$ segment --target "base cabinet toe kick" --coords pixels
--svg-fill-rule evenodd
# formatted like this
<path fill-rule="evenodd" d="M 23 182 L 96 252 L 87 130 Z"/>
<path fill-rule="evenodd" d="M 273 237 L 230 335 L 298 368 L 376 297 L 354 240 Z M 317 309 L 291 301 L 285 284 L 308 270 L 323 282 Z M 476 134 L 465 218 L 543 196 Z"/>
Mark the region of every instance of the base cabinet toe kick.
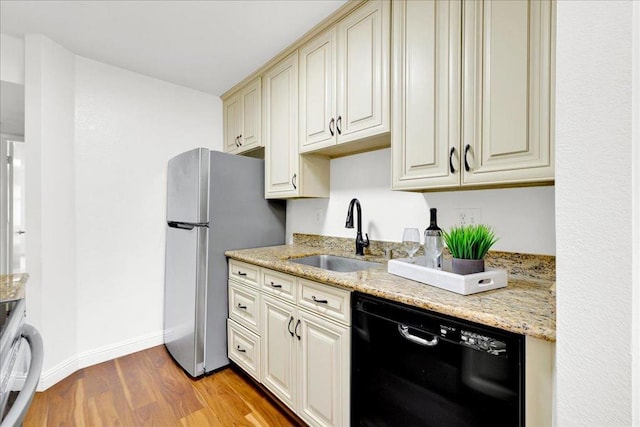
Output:
<path fill-rule="evenodd" d="M 551 426 L 555 344 L 376 297 L 343 289 L 234 260 L 229 276 L 228 357 L 310 426 L 406 425 L 443 426 Z M 236 273 L 239 267 L 243 271 L 256 271 L 253 280 L 240 281 Z M 472 400 L 473 406 L 463 403 Z"/>

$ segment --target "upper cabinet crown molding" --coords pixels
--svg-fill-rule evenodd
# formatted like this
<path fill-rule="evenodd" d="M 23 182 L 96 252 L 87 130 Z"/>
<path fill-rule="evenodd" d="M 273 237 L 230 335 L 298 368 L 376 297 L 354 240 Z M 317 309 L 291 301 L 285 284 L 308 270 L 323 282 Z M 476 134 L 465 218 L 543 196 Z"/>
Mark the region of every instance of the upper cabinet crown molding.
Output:
<path fill-rule="evenodd" d="M 553 127 L 555 4 L 554 0 L 502 1 L 462 1 L 457 0 L 416 2 L 400 0 L 394 1 L 393 26 L 393 60 L 392 187 L 401 190 L 428 190 L 470 187 L 525 185 L 549 183 L 554 180 L 554 154 Z"/>

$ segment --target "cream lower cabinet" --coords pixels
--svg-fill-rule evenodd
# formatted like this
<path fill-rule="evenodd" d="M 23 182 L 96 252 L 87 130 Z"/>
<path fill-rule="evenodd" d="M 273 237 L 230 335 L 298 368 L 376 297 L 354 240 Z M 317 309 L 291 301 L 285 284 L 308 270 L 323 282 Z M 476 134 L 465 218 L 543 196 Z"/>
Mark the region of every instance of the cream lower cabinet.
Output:
<path fill-rule="evenodd" d="M 260 269 L 256 287 L 245 285 L 236 281 L 232 275 L 244 265 L 235 261 L 230 261 L 234 267 L 230 268 L 229 295 L 229 358 L 253 376 L 308 424 L 314 426 L 349 426 L 350 419 L 350 292 L 340 289 L 266 269 Z M 259 312 L 259 321 L 255 319 L 255 312 Z M 260 365 L 257 369 L 254 361 L 259 361 Z"/>
<path fill-rule="evenodd" d="M 553 100 L 555 0 L 499 1 L 486 0 L 470 1 L 410 1 L 393 1 L 393 29 L 392 44 L 394 54 L 392 76 L 394 100 L 394 113 L 392 119 L 392 188 L 400 190 L 421 190 L 500 185 L 521 185 L 552 182 L 554 178 Z"/>

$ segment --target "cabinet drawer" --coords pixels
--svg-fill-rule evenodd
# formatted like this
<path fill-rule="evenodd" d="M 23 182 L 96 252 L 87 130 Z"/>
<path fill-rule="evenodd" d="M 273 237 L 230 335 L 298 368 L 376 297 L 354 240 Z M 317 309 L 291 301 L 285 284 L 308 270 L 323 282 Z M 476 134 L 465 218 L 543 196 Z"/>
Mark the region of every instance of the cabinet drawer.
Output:
<path fill-rule="evenodd" d="M 295 303 L 296 299 L 296 283 L 297 279 L 295 277 L 269 270 L 263 270 L 262 279 L 262 288 L 264 292 Z"/>
<path fill-rule="evenodd" d="M 299 288 L 298 305 L 311 311 L 317 313 L 346 324 L 350 324 L 351 320 L 350 311 L 350 292 L 330 286 L 321 284 L 303 279 L 299 279 Z"/>
<path fill-rule="evenodd" d="M 229 260 L 229 278 L 234 279 L 248 285 L 255 286 L 259 286 L 259 272 L 260 268 L 254 265 L 230 259 Z"/>
<path fill-rule="evenodd" d="M 231 319 L 227 319 L 227 325 L 228 347 L 228 358 L 236 363 L 259 382 L 260 379 L 260 337 L 248 330 Z"/>
<path fill-rule="evenodd" d="M 258 290 L 238 283 L 233 280 L 229 280 L 229 290 L 228 294 L 229 300 L 229 317 L 257 334 L 259 330 L 259 325 L 260 313 L 259 309 L 260 299 L 260 295 Z"/>

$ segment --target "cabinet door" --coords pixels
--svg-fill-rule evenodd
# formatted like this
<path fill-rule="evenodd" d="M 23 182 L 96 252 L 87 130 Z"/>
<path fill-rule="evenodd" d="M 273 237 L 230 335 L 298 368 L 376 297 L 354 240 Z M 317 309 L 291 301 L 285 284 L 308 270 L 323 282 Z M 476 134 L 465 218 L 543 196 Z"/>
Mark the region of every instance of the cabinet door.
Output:
<path fill-rule="evenodd" d="M 239 149 L 238 138 L 241 133 L 242 124 L 241 121 L 241 99 L 238 93 L 224 102 L 223 110 L 224 118 L 224 151 L 228 153 L 236 153 Z"/>
<path fill-rule="evenodd" d="M 242 90 L 240 94 L 242 109 L 242 129 L 239 135 L 240 152 L 247 151 L 261 146 L 261 81 L 259 77 L 250 83 Z"/>
<path fill-rule="evenodd" d="M 263 139 L 265 146 L 265 182 L 267 198 L 290 197 L 297 195 L 299 175 L 298 163 L 298 56 L 297 51 L 270 69 L 263 77 L 263 112 L 264 116 L 263 131 Z"/>
<path fill-rule="evenodd" d="M 461 5 L 459 0 L 441 1 L 408 1 L 393 1 L 393 41 L 394 67 L 392 74 L 394 101 L 395 106 L 392 119 L 392 163 L 393 189 L 422 189 L 458 186 L 460 182 L 460 113 L 459 91 L 460 81 Z"/>
<path fill-rule="evenodd" d="M 294 332 L 296 320 L 296 311 L 293 306 L 268 296 L 264 295 L 262 299 L 262 331 L 261 335 L 262 349 L 262 383 L 281 400 L 295 411 L 296 397 L 296 365 L 297 338 Z"/>
<path fill-rule="evenodd" d="M 350 341 L 349 328 L 337 325 L 316 315 L 309 314 L 300 309 L 299 316 L 302 320 L 300 331 L 301 336 L 299 358 L 299 371 L 300 385 L 298 414 L 311 425 L 328 426 L 349 426 L 350 380 Z"/>
<path fill-rule="evenodd" d="M 390 44 L 390 1 L 370 0 L 338 23 L 337 77 L 338 87 L 338 103 L 337 113 L 338 143 L 372 136 L 389 131 L 389 66 Z"/>
<path fill-rule="evenodd" d="M 326 147 L 336 143 L 335 115 L 336 47 L 336 29 L 334 27 L 318 36 L 309 42 L 300 49 L 300 68 L 299 72 L 300 84 L 300 152 L 306 152 Z"/>
<path fill-rule="evenodd" d="M 527 182 L 554 180 L 553 120 L 553 27 L 555 2 L 548 0 L 531 0 L 527 1 L 464 1 L 463 78 L 463 163 L 465 167 L 462 184 Z"/>

